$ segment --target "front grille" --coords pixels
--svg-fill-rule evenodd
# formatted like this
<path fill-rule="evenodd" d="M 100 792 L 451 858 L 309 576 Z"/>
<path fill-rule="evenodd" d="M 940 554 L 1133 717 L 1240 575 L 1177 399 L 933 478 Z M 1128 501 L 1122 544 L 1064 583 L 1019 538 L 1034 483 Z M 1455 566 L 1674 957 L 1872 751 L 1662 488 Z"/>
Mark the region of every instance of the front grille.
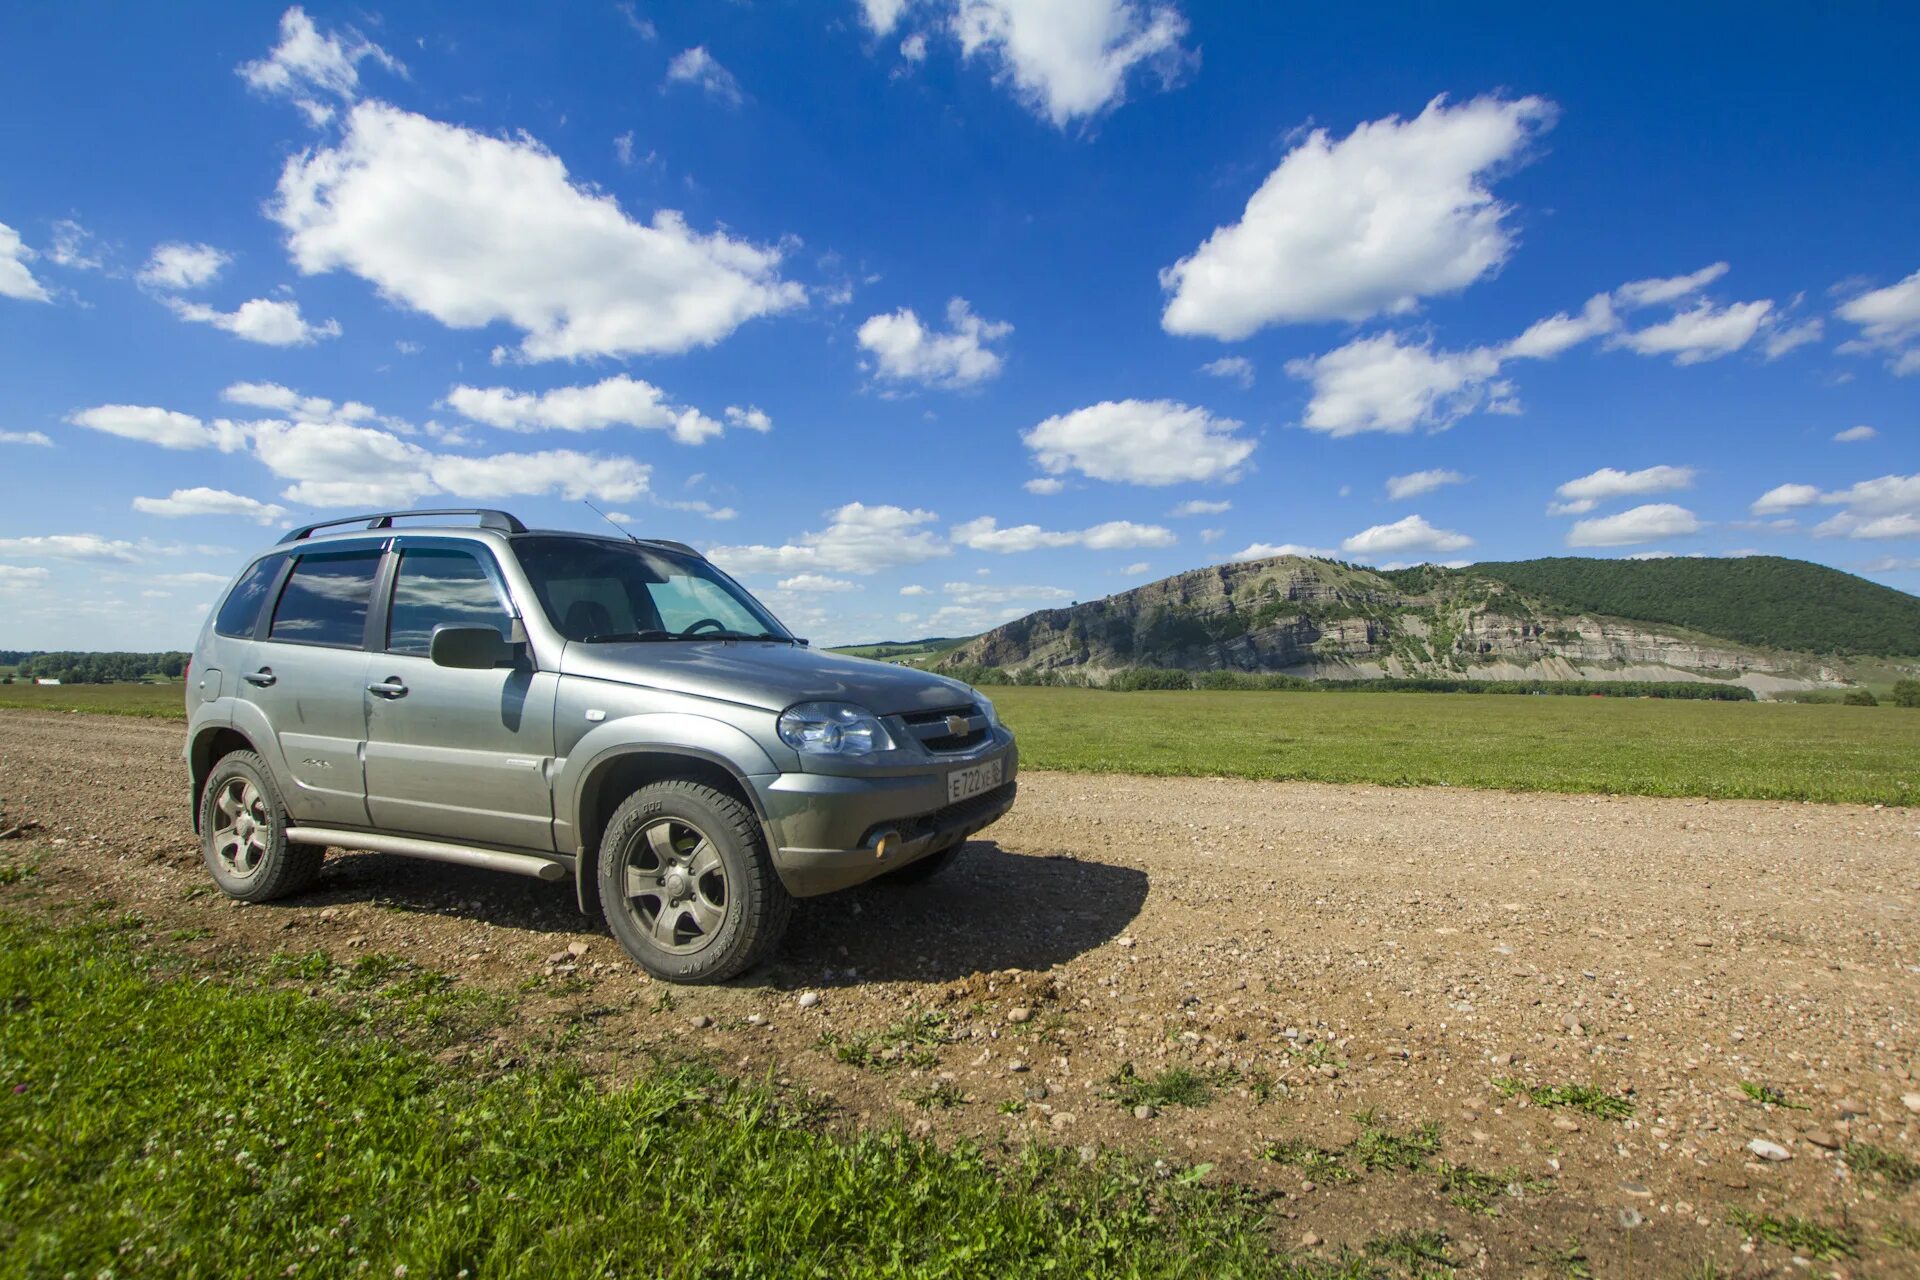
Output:
<path fill-rule="evenodd" d="M 929 752 L 952 753 L 968 750 L 986 740 L 989 733 L 989 724 L 982 709 L 976 705 L 968 704 L 934 711 L 909 713 L 902 716 L 907 729 Z M 964 722 L 964 727 L 956 732 L 956 722 Z"/>
<path fill-rule="evenodd" d="M 903 839 L 913 840 L 925 835 L 977 829 L 1005 805 L 1011 803 L 1017 790 L 1017 781 L 1010 781 L 995 789 L 913 818 L 877 824 L 862 837 L 862 847 L 870 846 L 880 832 L 890 829 L 897 831 Z"/>

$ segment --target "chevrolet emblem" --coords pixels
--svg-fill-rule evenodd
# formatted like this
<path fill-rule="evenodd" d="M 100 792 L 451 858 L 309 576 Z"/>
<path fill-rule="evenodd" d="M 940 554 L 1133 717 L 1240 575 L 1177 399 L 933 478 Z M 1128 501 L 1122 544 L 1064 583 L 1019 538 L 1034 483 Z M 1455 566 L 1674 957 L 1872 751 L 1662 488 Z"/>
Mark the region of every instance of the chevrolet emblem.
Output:
<path fill-rule="evenodd" d="M 952 736 L 964 736 L 970 728 L 970 721 L 968 717 L 959 715 L 948 715 L 945 722 L 948 734 Z"/>

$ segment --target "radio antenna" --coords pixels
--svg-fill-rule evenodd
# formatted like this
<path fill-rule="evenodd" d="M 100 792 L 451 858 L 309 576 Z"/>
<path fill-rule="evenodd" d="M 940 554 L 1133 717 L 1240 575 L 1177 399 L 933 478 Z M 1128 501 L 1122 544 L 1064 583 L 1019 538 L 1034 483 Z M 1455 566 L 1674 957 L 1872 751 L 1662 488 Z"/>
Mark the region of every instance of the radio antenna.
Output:
<path fill-rule="evenodd" d="M 625 536 L 632 542 L 637 544 L 641 541 L 629 531 L 615 521 L 591 501 L 583 498 L 582 501 L 592 510 L 604 520 Z"/>

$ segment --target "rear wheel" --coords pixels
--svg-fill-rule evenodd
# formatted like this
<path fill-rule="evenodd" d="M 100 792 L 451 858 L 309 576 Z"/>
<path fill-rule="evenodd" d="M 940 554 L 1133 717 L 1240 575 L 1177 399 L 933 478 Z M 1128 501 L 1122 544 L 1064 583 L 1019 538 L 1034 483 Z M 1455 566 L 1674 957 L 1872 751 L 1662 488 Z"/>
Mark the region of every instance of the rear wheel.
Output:
<path fill-rule="evenodd" d="M 615 812 L 600 843 L 596 880 L 606 920 L 622 946 L 648 973 L 672 981 L 692 984 L 722 982 L 756 965 L 776 948 L 790 919 L 792 900 L 777 878 L 754 812 L 733 795 L 698 782 L 675 780 L 650 784 L 634 792 Z"/>
<path fill-rule="evenodd" d="M 287 815 L 267 768 L 259 756 L 249 751 L 235 751 L 219 759 L 209 774 L 201 798 L 200 827 L 205 864 L 220 889 L 231 897 L 257 903 L 296 894 L 309 887 L 317 876 L 325 850 L 321 847 L 290 844 L 286 841 Z"/>

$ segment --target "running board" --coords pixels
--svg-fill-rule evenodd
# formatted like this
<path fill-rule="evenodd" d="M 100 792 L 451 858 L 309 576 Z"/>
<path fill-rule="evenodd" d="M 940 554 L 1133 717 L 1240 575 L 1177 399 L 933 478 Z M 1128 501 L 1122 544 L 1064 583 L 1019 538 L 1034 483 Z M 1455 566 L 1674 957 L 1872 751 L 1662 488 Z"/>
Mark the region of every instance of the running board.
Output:
<path fill-rule="evenodd" d="M 555 860 L 534 855 L 486 849 L 399 836 L 317 827 L 297 826 L 286 829 L 288 843 L 328 846 L 352 850 L 363 850 L 508 872 L 549 881 L 562 880 L 568 873 L 566 867 Z"/>

